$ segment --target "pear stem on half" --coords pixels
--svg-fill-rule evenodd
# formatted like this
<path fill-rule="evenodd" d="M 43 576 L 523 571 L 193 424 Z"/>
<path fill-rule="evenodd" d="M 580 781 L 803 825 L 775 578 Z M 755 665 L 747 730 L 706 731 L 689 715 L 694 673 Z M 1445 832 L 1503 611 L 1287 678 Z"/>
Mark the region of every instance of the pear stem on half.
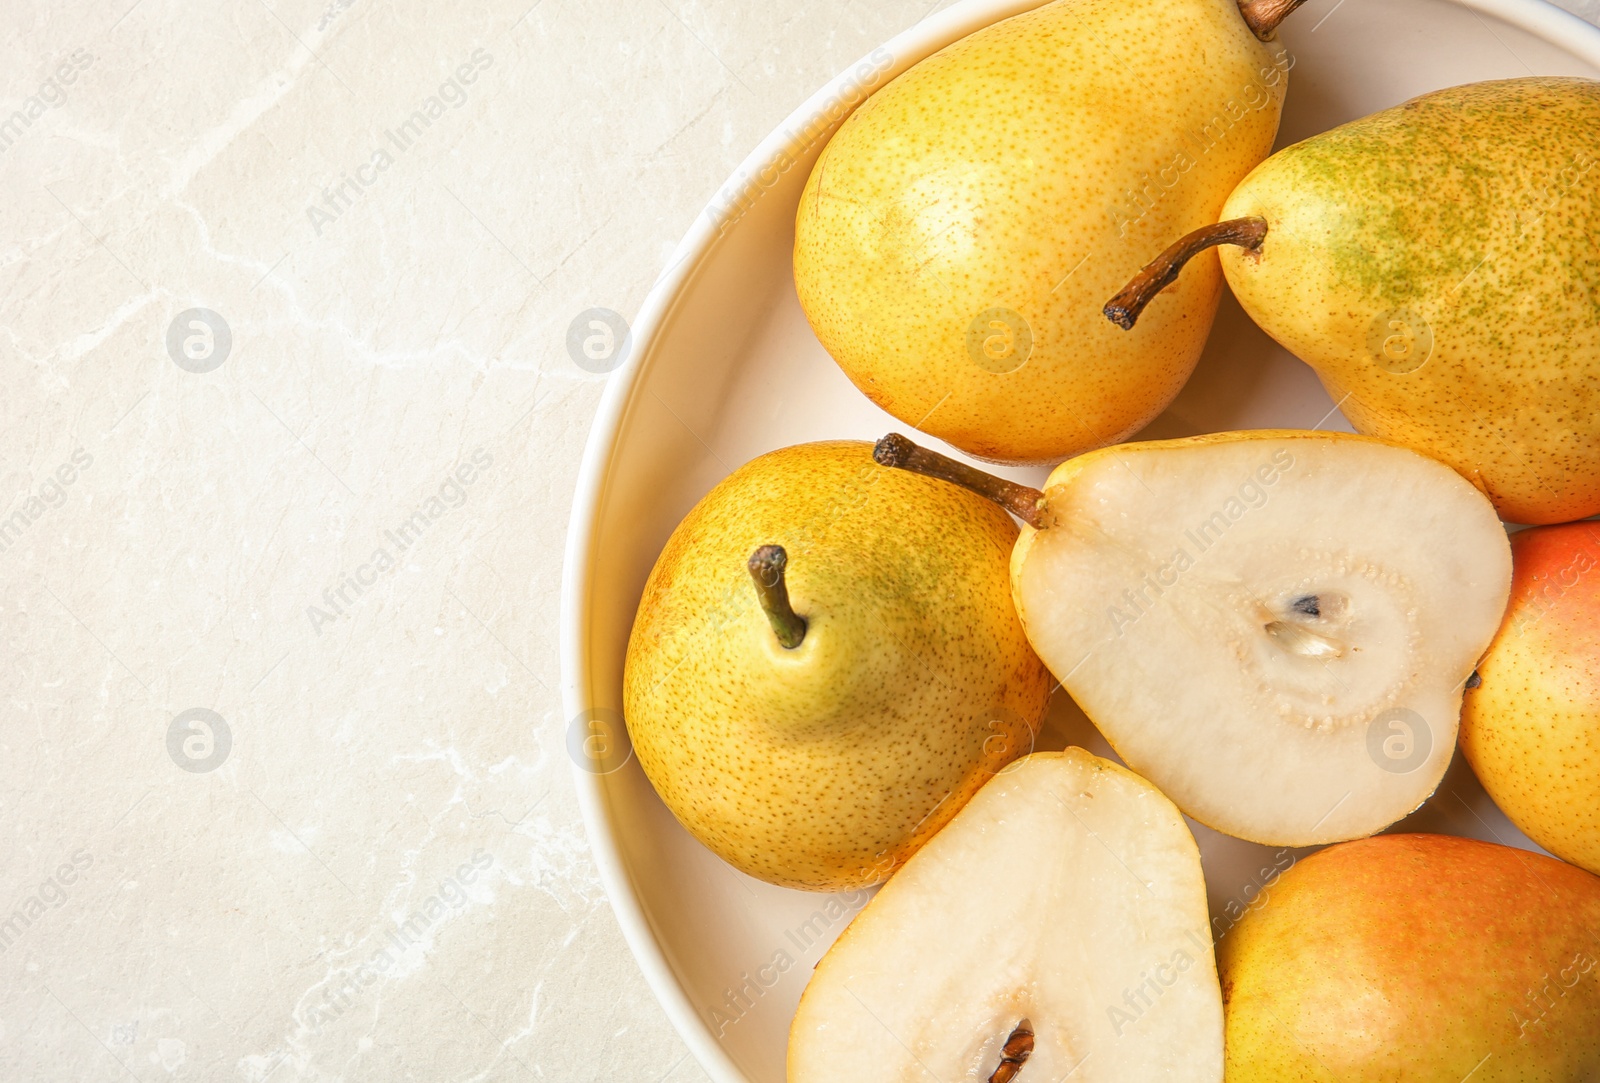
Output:
<path fill-rule="evenodd" d="M 1107 318 L 1125 330 L 1131 330 L 1144 310 L 1160 292 L 1175 281 L 1186 264 L 1201 252 L 1219 245 L 1230 244 L 1258 251 L 1267 236 L 1268 222 L 1262 217 L 1246 217 L 1203 227 L 1180 239 L 1149 264 L 1120 292 L 1107 303 L 1103 310 Z"/>
<path fill-rule="evenodd" d="M 807 621 L 793 610 L 789 597 L 785 577 L 787 558 L 785 548 L 775 545 L 764 545 L 755 550 L 747 562 L 747 567 L 753 579 L 760 603 L 781 645 L 787 649 L 795 649 L 803 642 L 807 629 Z"/>
<path fill-rule="evenodd" d="M 1028 1022 L 1024 1021 L 1019 1023 L 1007 1040 L 1002 1050 L 1002 1059 L 987 1083 L 1011 1083 L 1033 1051 L 1035 1042 L 1034 1034 Z"/>
<path fill-rule="evenodd" d="M 1239 6 L 1241 14 L 1251 30 L 1259 40 L 1268 41 L 1285 18 L 1296 10 L 1306 0 L 1240 0 Z"/>
<path fill-rule="evenodd" d="M 902 469 L 958 485 L 990 500 L 1036 529 L 1044 527 L 1044 494 L 1039 490 L 1003 479 L 966 465 L 941 454 L 919 447 L 902 435 L 892 432 L 876 443 L 873 458 L 881 465 Z"/>

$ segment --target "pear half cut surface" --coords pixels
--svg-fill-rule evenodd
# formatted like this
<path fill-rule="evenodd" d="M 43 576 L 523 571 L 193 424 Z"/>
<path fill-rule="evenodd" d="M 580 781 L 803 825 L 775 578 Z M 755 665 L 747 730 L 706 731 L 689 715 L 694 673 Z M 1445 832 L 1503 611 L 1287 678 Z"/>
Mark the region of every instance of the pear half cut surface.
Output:
<path fill-rule="evenodd" d="M 1114 763 L 1073 748 L 1025 757 L 988 782 L 953 820 L 894 875 L 824 957 L 805 992 L 790 1032 L 788 1083 L 1027 1083 L 1125 1083 L 1132 1080 L 1221 1083 L 1223 1068 L 1223 1015 L 1198 848 L 1178 809 L 1150 783 Z"/>
<path fill-rule="evenodd" d="M 1012 555 L 1012 592 L 1032 646 L 1130 767 L 1152 780 L 1188 814 L 1223 833 L 1270 845 L 1316 845 L 1371 835 L 1413 811 L 1434 792 L 1454 752 L 1464 685 L 1495 634 L 1507 602 L 1511 568 L 1508 539 L 1488 499 L 1446 465 L 1407 449 L 1350 434 L 1262 431 L 1123 445 L 1083 456 L 1056 468 Z"/>

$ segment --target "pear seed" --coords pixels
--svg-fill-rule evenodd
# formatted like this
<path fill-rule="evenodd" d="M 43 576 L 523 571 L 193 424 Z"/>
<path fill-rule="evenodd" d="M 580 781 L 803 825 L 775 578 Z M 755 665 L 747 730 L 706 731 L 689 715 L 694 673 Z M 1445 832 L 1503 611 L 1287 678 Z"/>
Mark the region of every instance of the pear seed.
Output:
<path fill-rule="evenodd" d="M 1015 1028 L 1004 1044 L 1001 1061 L 990 1077 L 989 1083 L 1011 1083 L 1034 1050 L 1034 1035 L 1029 1020 L 1023 1019 Z"/>

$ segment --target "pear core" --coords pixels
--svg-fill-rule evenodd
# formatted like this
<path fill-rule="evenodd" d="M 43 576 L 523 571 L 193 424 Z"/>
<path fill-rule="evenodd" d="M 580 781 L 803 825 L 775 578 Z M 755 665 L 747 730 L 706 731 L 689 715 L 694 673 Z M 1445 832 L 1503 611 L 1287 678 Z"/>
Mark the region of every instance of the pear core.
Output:
<path fill-rule="evenodd" d="M 1406 449 L 1343 434 L 1265 432 L 1126 445 L 1081 457 L 1059 467 L 1045 488 L 1047 528 L 1025 528 L 1012 560 L 1013 594 L 1031 643 L 1122 757 L 1198 820 L 1229 834 L 1270 845 L 1314 845 L 1369 835 L 1409 814 L 1435 791 L 1455 747 L 1463 687 L 1493 636 L 1507 601 L 1511 562 L 1506 535 L 1487 499 L 1446 466 Z"/>

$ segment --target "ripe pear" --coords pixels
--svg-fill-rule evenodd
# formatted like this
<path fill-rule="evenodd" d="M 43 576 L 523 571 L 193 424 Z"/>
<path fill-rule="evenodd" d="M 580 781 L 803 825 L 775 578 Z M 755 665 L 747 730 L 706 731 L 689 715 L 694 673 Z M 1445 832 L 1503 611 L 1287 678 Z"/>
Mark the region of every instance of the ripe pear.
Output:
<path fill-rule="evenodd" d="M 1522 531 L 1512 538 L 1514 574 L 1510 606 L 1497 637 L 1478 668 L 1481 683 L 1466 694 L 1461 741 L 1464 753 L 1490 796 L 1517 826 L 1546 850 L 1593 873 L 1600 873 L 1600 523 L 1581 522 Z"/>
<path fill-rule="evenodd" d="M 775 884 L 815 890 L 851 890 L 883 880 L 959 809 L 993 772 L 1030 750 L 1053 686 L 1028 644 L 1009 600 L 1006 561 L 1018 530 L 1005 513 L 980 497 L 928 479 L 877 468 L 866 443 L 829 441 L 764 454 L 735 472 L 704 497 L 674 531 L 646 583 L 626 653 L 623 710 L 634 751 L 660 797 L 689 832 L 737 869 Z"/>
<path fill-rule="evenodd" d="M 1164 1079 L 1173 1083 L 1222 1083 L 1223 1017 L 1198 846 L 1179 812 L 1154 786 L 1125 769 L 1077 748 L 1025 757 L 988 782 L 959 814 L 885 885 L 823 958 L 804 993 L 790 1032 L 788 1083 L 886 1083 L 890 1081 L 1123 1083 Z"/>
<path fill-rule="evenodd" d="M 1106 310 L 1126 325 L 1191 253 L 1221 243 L 1223 272 L 1243 308 L 1269 335 L 1312 367 L 1356 430 L 1419 449 L 1450 464 L 1485 491 L 1508 521 L 1537 524 L 1579 519 L 1600 512 L 1600 139 L 1600 81 L 1538 77 L 1475 84 L 1429 94 L 1281 150 L 1245 178 L 1221 210 L 1222 223 L 1184 238 Z M 1151 302 L 1145 316 L 1182 311 L 1174 298 Z"/>
<path fill-rule="evenodd" d="M 1052 472 L 1042 492 L 995 478 L 891 436 L 878 444 L 878 461 L 942 477 L 993 498 L 1026 522 L 1011 558 L 1012 595 L 1030 643 L 1122 758 L 1195 819 L 1229 835 L 1276 846 L 1314 845 L 1372 834 L 1415 810 L 1437 788 L 1455 748 L 1462 689 L 1500 624 L 1510 586 L 1511 560 L 1505 532 L 1486 498 L 1447 466 L 1414 451 L 1351 434 L 1263 430 L 1121 445 L 1071 459 Z"/>
<path fill-rule="evenodd" d="M 1417 1083 L 1589 1083 L 1600 1075 L 1600 879 L 1550 858 L 1481 841 L 1434 835 L 1392 835 L 1334 846 L 1303 860 L 1283 874 L 1265 902 L 1251 910 L 1219 945 L 1226 1012 L 1226 1077 L 1230 1083 L 1283 1083 L 1288 1080 Z"/>
<path fill-rule="evenodd" d="M 983 459 L 1043 463 L 1124 439 L 1146 425 L 1174 399 L 1200 357 L 1220 297 L 1221 277 L 1213 257 L 1177 287 L 1171 304 L 1132 337 L 1117 335 L 1095 318 L 1101 303 L 1166 238 L 1212 221 L 1235 184 L 1272 150 L 1292 62 L 1280 45 L 1262 41 L 1299 0 L 1170 0 L 1059 0 L 989 26 L 921 61 L 870 97 L 833 135 L 809 177 L 797 212 L 794 269 L 798 297 L 819 339 L 859 389 L 895 417 Z"/>

